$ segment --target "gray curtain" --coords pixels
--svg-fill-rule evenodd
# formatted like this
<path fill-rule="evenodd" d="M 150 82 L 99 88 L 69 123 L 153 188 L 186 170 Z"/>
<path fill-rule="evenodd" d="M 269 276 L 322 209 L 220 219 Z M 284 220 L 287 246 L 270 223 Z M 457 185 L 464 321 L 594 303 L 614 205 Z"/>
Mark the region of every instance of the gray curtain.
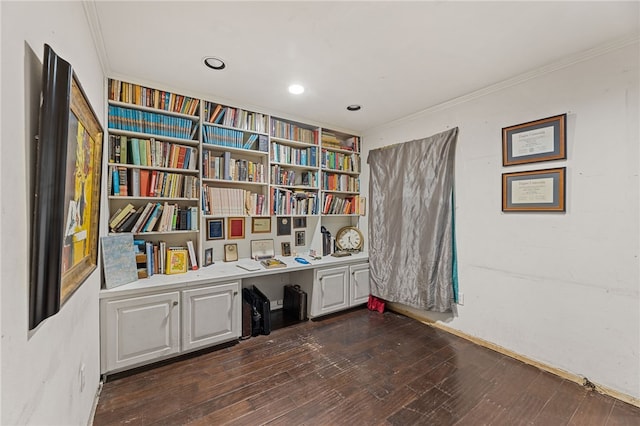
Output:
<path fill-rule="evenodd" d="M 453 264 L 452 196 L 454 172 L 454 158 L 458 127 L 426 138 L 370 151 L 367 161 L 370 167 L 370 183 L 369 258 L 372 295 L 391 302 L 396 302 L 422 309 L 443 312 L 450 311 L 454 296 L 452 272 Z"/>

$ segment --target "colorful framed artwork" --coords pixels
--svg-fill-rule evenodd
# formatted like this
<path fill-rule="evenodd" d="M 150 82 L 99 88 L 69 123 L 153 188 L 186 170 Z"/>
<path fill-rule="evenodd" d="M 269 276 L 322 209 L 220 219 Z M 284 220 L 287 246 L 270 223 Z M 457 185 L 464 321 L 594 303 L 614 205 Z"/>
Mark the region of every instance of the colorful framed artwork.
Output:
<path fill-rule="evenodd" d="M 503 166 L 522 164 L 554 160 L 566 159 L 566 114 L 555 116 L 507 127 L 502 129 L 503 157 Z"/>
<path fill-rule="evenodd" d="M 99 210 L 100 206 L 103 130 L 70 64 L 58 56 L 49 46 L 45 44 L 42 80 L 42 100 L 40 111 L 35 167 L 33 204 L 34 212 L 31 225 L 31 238 L 29 316 L 29 328 L 33 329 L 44 319 L 56 313 L 97 267 L 99 237 Z"/>
<path fill-rule="evenodd" d="M 188 251 L 185 249 L 171 249 L 167 251 L 167 257 L 166 274 L 175 274 L 186 273 L 188 268 Z"/>
<path fill-rule="evenodd" d="M 271 217 L 252 217 L 252 233 L 271 233 Z"/>
<path fill-rule="evenodd" d="M 503 173 L 502 178 L 502 211 L 507 212 L 565 212 L 565 167 L 551 169 L 510 173 Z"/>
<path fill-rule="evenodd" d="M 228 220 L 228 224 L 227 228 L 228 232 L 228 239 L 241 239 L 245 238 L 245 217 L 229 217 Z"/>
<path fill-rule="evenodd" d="M 207 233 L 206 240 L 213 240 L 224 239 L 224 218 L 217 218 L 215 219 L 207 219 Z"/>

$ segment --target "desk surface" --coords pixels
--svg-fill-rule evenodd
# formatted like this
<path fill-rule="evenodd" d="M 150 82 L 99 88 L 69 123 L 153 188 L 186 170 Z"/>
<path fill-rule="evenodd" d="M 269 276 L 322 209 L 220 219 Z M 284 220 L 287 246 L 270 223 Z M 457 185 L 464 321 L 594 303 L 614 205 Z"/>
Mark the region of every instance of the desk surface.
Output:
<path fill-rule="evenodd" d="M 143 279 L 111 289 L 101 289 L 99 298 L 103 299 L 164 290 L 182 289 L 191 286 L 237 280 L 246 278 L 335 266 L 341 266 L 368 261 L 368 253 L 360 253 L 344 257 L 326 256 L 319 260 L 313 260 L 307 256 L 300 256 L 311 262 L 307 264 L 301 264 L 294 260 L 294 257 L 288 257 L 276 256 L 288 266 L 282 268 L 266 269 L 257 261 L 249 259 L 243 259 L 233 262 L 226 262 L 220 261 L 206 267 L 201 267 L 197 270 L 175 275 L 156 274 L 149 278 Z M 239 264 L 251 264 L 260 269 L 253 271 L 249 271 L 237 266 Z"/>

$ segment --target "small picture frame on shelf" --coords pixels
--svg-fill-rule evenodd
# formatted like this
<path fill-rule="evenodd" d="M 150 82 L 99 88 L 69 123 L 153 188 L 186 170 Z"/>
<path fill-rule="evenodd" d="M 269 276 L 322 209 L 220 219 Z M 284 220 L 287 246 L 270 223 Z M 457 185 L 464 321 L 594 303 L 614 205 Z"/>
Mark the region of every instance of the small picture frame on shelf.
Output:
<path fill-rule="evenodd" d="M 214 219 L 207 219 L 207 240 L 213 240 L 224 239 L 224 218 L 218 218 Z"/>
<path fill-rule="evenodd" d="M 293 227 L 294 229 L 299 228 L 306 228 L 307 224 L 307 218 L 303 216 L 304 217 L 294 217 L 293 220 Z"/>
<path fill-rule="evenodd" d="M 245 217 L 229 217 L 228 220 L 228 239 L 245 239 Z"/>
<path fill-rule="evenodd" d="M 291 256 L 291 247 L 290 242 L 282 242 L 281 245 L 282 256 Z"/>
<path fill-rule="evenodd" d="M 287 217 L 278 217 L 277 220 L 277 236 L 291 235 L 291 218 Z"/>
<path fill-rule="evenodd" d="M 295 234 L 295 246 L 304 246 L 305 244 L 305 231 L 296 231 Z"/>
<path fill-rule="evenodd" d="M 225 244 L 224 247 L 224 261 L 226 262 L 237 261 L 238 259 L 238 255 L 237 244 L 233 243 L 234 244 Z"/>
<path fill-rule="evenodd" d="M 252 217 L 252 233 L 271 233 L 271 217 Z"/>
<path fill-rule="evenodd" d="M 213 258 L 213 248 L 207 248 L 206 250 L 205 248 L 204 259 L 204 265 L 205 267 L 213 264 L 214 263 Z"/>

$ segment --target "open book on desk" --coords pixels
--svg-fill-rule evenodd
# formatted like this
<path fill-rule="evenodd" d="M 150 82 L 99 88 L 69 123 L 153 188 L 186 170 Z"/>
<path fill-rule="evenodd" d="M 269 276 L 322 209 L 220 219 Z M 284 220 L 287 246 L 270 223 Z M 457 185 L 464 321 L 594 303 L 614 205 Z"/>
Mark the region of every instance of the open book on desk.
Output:
<path fill-rule="evenodd" d="M 285 263 L 280 260 L 275 258 L 270 258 L 272 259 L 267 259 L 260 261 L 260 262 L 264 268 L 269 269 L 278 268 L 282 268 L 287 266 Z"/>

